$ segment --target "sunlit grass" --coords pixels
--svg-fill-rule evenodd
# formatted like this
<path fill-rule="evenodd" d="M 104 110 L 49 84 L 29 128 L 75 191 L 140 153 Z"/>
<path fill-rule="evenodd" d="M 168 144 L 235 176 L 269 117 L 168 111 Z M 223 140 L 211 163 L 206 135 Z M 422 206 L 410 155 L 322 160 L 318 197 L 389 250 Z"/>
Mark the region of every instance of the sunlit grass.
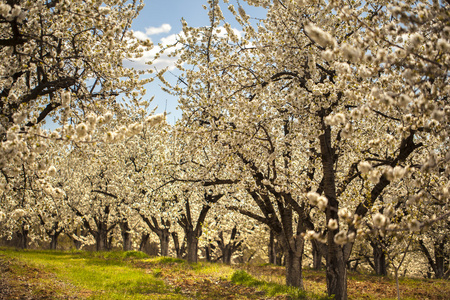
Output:
<path fill-rule="evenodd" d="M 219 278 L 225 279 L 230 277 L 231 275 L 235 270 L 230 266 L 225 264 L 217 263 L 207 263 L 203 262 L 196 265 L 198 266 L 194 268 L 195 272 L 195 273 L 200 274 L 207 275 Z"/>
<path fill-rule="evenodd" d="M 161 279 L 157 278 L 154 273 L 147 273 L 144 269 L 136 268 L 126 259 L 138 257 L 145 257 L 141 254 L 128 252 L 69 252 L 47 251 L 19 251 L 7 250 L 2 252 L 8 256 L 17 258 L 24 263 L 38 267 L 56 274 L 57 277 L 70 282 L 82 290 L 88 290 L 92 292 L 89 299 L 184 299 L 181 295 L 173 294 Z"/>
<path fill-rule="evenodd" d="M 3 265 L 10 277 L 8 283 L 12 289 L 26 291 L 33 297 L 41 299 L 68 299 L 67 295 L 75 295 L 80 299 L 197 299 L 201 300 L 218 299 L 255 299 L 262 297 L 285 295 L 293 299 L 326 299 L 326 287 L 325 272 L 307 269 L 303 269 L 303 281 L 306 292 L 285 285 L 285 267 L 270 265 L 229 265 L 208 262 L 188 263 L 184 260 L 168 257 L 149 257 L 143 253 L 134 251 L 123 252 L 51 251 L 22 251 L 0 248 L 0 260 L 8 262 Z M 348 280 L 349 299 L 391 300 L 396 298 L 395 283 L 391 277 L 374 276 L 369 274 L 349 273 Z M 450 292 L 450 283 L 446 280 L 400 278 L 400 291 L 402 299 L 445 299 Z M 20 295 L 13 299 L 23 299 Z"/>
<path fill-rule="evenodd" d="M 307 295 L 306 292 L 294 287 L 289 287 L 285 285 L 259 280 L 250 275 L 243 270 L 238 270 L 233 273 L 230 278 L 233 283 L 252 287 L 256 287 L 261 289 L 265 291 L 268 296 L 274 296 L 282 294 L 285 295 L 289 295 L 291 299 L 295 300 L 300 299 L 307 299 Z"/>

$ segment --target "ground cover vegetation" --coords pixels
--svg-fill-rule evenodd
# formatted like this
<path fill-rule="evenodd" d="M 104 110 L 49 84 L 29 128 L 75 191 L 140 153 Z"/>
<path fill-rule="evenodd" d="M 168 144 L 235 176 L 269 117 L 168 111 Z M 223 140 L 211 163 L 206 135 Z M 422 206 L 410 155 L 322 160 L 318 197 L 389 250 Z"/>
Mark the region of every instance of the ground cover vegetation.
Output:
<path fill-rule="evenodd" d="M 324 270 L 327 295 L 336 299 L 348 299 L 349 271 L 371 271 L 381 276 L 393 275 L 397 298 L 401 297 L 402 275 L 449 279 L 449 187 L 449 129 L 450 1 L 246 0 L 247 4 L 267 9 L 266 17 L 255 21 L 238 2 L 210 0 L 204 5 L 211 24 L 196 29 L 182 20 L 183 30 L 175 44 L 161 50 L 179 58 L 176 67 L 180 75 L 175 85 L 166 80 L 164 70 L 155 74 L 167 91 L 178 98 L 183 115 L 173 126 L 165 123 L 165 114 L 153 115 L 144 85 L 152 80 L 151 70 L 140 71 L 124 67 L 124 60 L 137 58 L 152 47 L 150 41 L 137 40 L 129 26 L 142 8 L 143 1 L 1 0 L 0 5 L 0 52 L 4 58 L 0 64 L 0 232 L 3 240 L 21 248 L 68 246 L 103 251 L 112 249 L 158 251 L 161 256 L 172 256 L 195 264 L 200 259 L 225 263 L 263 261 L 285 266 L 284 283 L 289 287 L 306 289 L 304 265 Z M 240 272 L 234 279 L 258 286 L 265 284 Z M 240 28 L 232 28 L 221 9 L 229 9 Z M 59 126 L 55 131 L 44 130 L 42 125 L 50 120 Z M 150 250 L 149 241 L 156 237 L 157 245 Z"/>
<path fill-rule="evenodd" d="M 227 264 L 202 262 L 189 263 L 185 260 L 168 257 L 150 257 L 142 252 L 132 251 L 108 251 L 92 252 L 75 250 L 71 251 L 37 250 L 17 250 L 2 248 L 0 252 L 1 284 L 0 299 L 279 299 L 327 299 L 325 276 L 323 272 L 309 269 L 304 271 L 304 279 L 306 291 L 284 285 L 284 267 L 267 264 L 258 265 L 238 264 L 231 266 Z M 352 273 L 349 277 L 349 296 L 353 299 L 395 299 L 396 295 L 394 280 L 383 277 Z M 403 299 L 445 299 L 450 287 L 447 281 L 426 279 L 404 279 L 400 281 Z"/>

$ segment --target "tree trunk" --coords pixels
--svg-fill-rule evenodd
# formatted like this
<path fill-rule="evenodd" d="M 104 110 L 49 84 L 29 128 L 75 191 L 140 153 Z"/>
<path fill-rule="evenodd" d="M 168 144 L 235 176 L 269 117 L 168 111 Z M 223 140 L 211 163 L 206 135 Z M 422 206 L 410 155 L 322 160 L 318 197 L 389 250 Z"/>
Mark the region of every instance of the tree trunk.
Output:
<path fill-rule="evenodd" d="M 180 245 L 178 237 L 178 235 L 176 232 L 172 232 L 172 237 L 174 244 L 174 246 L 177 258 L 182 259 L 184 255 L 185 249 L 184 244 Z"/>
<path fill-rule="evenodd" d="M 160 242 L 160 255 L 163 256 L 169 256 L 169 241 L 170 235 L 169 230 L 168 228 L 164 228 L 162 229 L 161 229 L 158 235 Z"/>
<path fill-rule="evenodd" d="M 432 255 L 426 246 L 423 240 L 419 240 L 419 243 L 421 250 L 427 258 L 428 262 L 434 273 L 434 277 L 438 279 L 448 278 L 449 274 L 448 269 L 445 265 L 445 246 L 448 238 L 445 238 L 441 241 L 433 241 L 434 253 L 434 260 Z"/>
<path fill-rule="evenodd" d="M 269 230 L 269 242 L 268 251 L 269 263 L 272 264 L 276 265 L 276 251 L 274 234 L 272 230 L 270 228 Z"/>
<path fill-rule="evenodd" d="M 52 250 L 56 250 L 57 246 L 57 242 L 59 235 L 59 233 L 55 233 L 51 235 L 50 236 L 51 239 L 50 244 L 50 249 Z"/>
<path fill-rule="evenodd" d="M 399 279 L 398 272 L 398 268 L 395 268 L 394 271 L 394 273 L 396 285 L 397 299 L 399 300 L 401 299 L 400 296 Z"/>
<path fill-rule="evenodd" d="M 108 251 L 112 250 L 112 245 L 114 238 L 113 234 L 109 232 L 108 231 L 109 238 L 107 238 L 107 245 L 106 250 Z"/>
<path fill-rule="evenodd" d="M 17 234 L 19 241 L 18 240 L 19 248 L 22 249 L 27 249 L 28 243 L 28 238 L 29 230 L 24 229 L 23 225 L 22 228 Z"/>
<path fill-rule="evenodd" d="M 143 252 L 148 241 L 150 236 L 151 235 L 147 233 L 143 233 L 141 239 L 141 241 L 139 247 L 139 251 Z"/>
<path fill-rule="evenodd" d="M 297 287 L 303 289 L 302 268 L 302 255 L 297 253 L 296 252 L 289 249 L 289 250 L 285 251 L 286 276 L 286 285 L 289 286 Z"/>
<path fill-rule="evenodd" d="M 210 262 L 212 261 L 211 252 L 211 244 L 208 243 L 204 248 L 205 250 L 205 256 L 207 261 Z"/>
<path fill-rule="evenodd" d="M 84 227 L 80 227 L 82 228 L 78 228 L 69 236 L 72 240 L 76 249 L 79 250 L 81 248 L 82 244 L 82 242 L 80 240 L 73 237 L 74 236 L 80 237 L 81 236 L 85 236 L 84 233 Z"/>
<path fill-rule="evenodd" d="M 121 230 L 122 242 L 123 251 L 128 251 L 132 250 L 132 246 L 131 235 L 130 231 L 131 229 L 129 225 L 128 220 L 124 219 L 119 224 Z"/>
<path fill-rule="evenodd" d="M 386 256 L 383 248 L 377 241 L 373 242 L 371 240 L 372 249 L 373 247 L 374 265 L 374 270 L 376 274 L 377 275 L 386 276 L 387 274 L 387 269 Z"/>
<path fill-rule="evenodd" d="M 106 251 L 108 248 L 108 236 L 107 225 L 103 223 L 99 223 L 98 226 L 95 238 L 96 238 L 96 251 Z"/>
<path fill-rule="evenodd" d="M 326 244 L 320 243 L 320 242 L 316 240 L 313 240 L 311 241 L 312 247 L 313 265 L 313 269 L 318 270 L 322 269 L 323 267 L 322 258 L 327 255 L 324 255 L 324 251 L 326 250 Z"/>
<path fill-rule="evenodd" d="M 192 263 L 196 263 L 198 259 L 198 239 L 193 230 L 194 229 L 190 230 L 187 230 L 186 234 L 187 250 L 187 254 L 186 258 L 188 262 Z"/>
<path fill-rule="evenodd" d="M 326 212 L 326 221 L 328 225 L 329 219 L 339 220 L 338 214 L 339 204 L 337 198 L 335 176 L 335 171 L 334 167 L 335 163 L 335 150 L 332 146 L 331 137 L 331 127 L 324 122 L 325 112 L 323 109 L 322 114 L 322 124 L 324 132 L 319 138 L 320 140 L 321 158 L 323 170 L 324 193 L 328 201 Z M 335 235 L 339 232 L 339 228 L 335 230 L 329 230 L 327 236 L 328 251 L 327 256 L 326 276 L 328 297 L 334 295 L 336 300 L 347 300 L 347 275 L 346 262 L 342 247 L 334 242 Z"/>
<path fill-rule="evenodd" d="M 435 242 L 434 244 L 435 262 L 435 277 L 439 279 L 442 279 L 446 277 L 445 262 L 445 244 L 444 242 L 440 243 Z"/>
<path fill-rule="evenodd" d="M 231 264 L 232 251 L 231 246 L 232 245 L 226 245 L 222 251 L 222 260 L 224 264 Z"/>
<path fill-rule="evenodd" d="M 347 300 L 347 270 L 346 265 L 341 247 L 333 243 L 332 247 L 329 247 L 328 257 L 327 262 L 327 270 L 326 275 L 328 296 L 334 295 L 334 299 L 339 300 Z"/>

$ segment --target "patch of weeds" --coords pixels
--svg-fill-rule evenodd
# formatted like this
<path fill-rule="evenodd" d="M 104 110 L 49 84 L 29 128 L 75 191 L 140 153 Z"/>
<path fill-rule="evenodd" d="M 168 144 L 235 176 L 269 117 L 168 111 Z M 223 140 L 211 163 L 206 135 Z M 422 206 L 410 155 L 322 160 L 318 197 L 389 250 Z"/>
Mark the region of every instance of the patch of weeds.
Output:
<path fill-rule="evenodd" d="M 225 280 L 229 278 L 230 276 L 235 270 L 229 265 L 218 263 L 201 263 L 201 265 L 199 265 L 195 264 L 193 268 L 193 269 L 196 274 L 210 276 L 217 278 L 220 278 Z"/>
<path fill-rule="evenodd" d="M 231 277 L 231 281 L 236 284 L 239 284 L 249 286 L 258 286 L 262 285 L 263 282 L 256 279 L 243 270 L 238 270 L 233 273 Z"/>
<path fill-rule="evenodd" d="M 150 257 L 145 253 L 140 251 L 127 251 L 123 252 L 123 258 L 129 258 L 142 259 Z"/>
<path fill-rule="evenodd" d="M 271 263 L 262 263 L 257 266 L 262 267 L 275 267 L 277 266 Z"/>
<path fill-rule="evenodd" d="M 186 261 L 182 259 L 170 257 L 166 257 L 162 256 L 163 257 L 159 257 L 152 260 L 155 262 L 165 264 L 178 264 L 185 263 Z"/>
<path fill-rule="evenodd" d="M 233 283 L 257 288 L 265 291 L 268 296 L 271 297 L 278 295 L 287 295 L 293 300 L 307 299 L 306 292 L 300 289 L 294 287 L 290 287 L 274 283 L 270 283 L 260 280 L 255 279 L 254 277 L 250 275 L 246 272 L 242 270 L 238 270 L 233 273 L 231 277 L 231 280 Z"/>
<path fill-rule="evenodd" d="M 160 268 L 156 268 L 152 270 L 152 273 L 155 278 L 163 277 L 162 276 L 162 270 Z"/>

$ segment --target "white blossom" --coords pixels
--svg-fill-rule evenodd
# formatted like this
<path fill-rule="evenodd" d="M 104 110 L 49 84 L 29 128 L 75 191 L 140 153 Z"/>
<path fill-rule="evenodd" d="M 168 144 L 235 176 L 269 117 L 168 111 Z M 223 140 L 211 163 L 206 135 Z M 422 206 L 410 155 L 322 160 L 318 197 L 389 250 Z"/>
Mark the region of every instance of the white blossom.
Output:
<path fill-rule="evenodd" d="M 309 192 L 307 193 L 307 197 L 309 200 L 311 205 L 316 206 L 318 202 L 318 199 L 320 196 L 318 193 L 314 192 Z"/>
<path fill-rule="evenodd" d="M 411 231 L 415 232 L 420 231 L 422 225 L 419 221 L 414 219 L 415 220 L 413 220 L 409 222 L 408 223 L 408 227 Z"/>
<path fill-rule="evenodd" d="M 330 219 L 328 223 L 328 227 L 330 230 L 334 230 L 338 228 L 338 223 L 336 219 Z"/>
<path fill-rule="evenodd" d="M 309 37 L 321 46 L 325 48 L 328 47 L 330 48 L 334 48 L 337 44 L 335 39 L 328 33 L 324 31 L 316 26 L 312 24 L 307 24 L 304 28 Z"/>
<path fill-rule="evenodd" d="M 373 225 L 378 228 L 383 228 L 386 224 L 386 216 L 380 213 L 375 213 L 377 214 L 373 215 Z"/>
<path fill-rule="evenodd" d="M 358 170 L 363 174 L 368 174 L 371 170 L 372 172 L 372 166 L 369 162 L 365 161 L 363 161 L 358 164 Z"/>
<path fill-rule="evenodd" d="M 54 177 L 55 176 L 57 172 L 55 167 L 54 166 L 50 166 L 47 171 L 47 175 L 51 177 Z"/>
<path fill-rule="evenodd" d="M 334 242 L 339 245 L 343 245 L 347 243 L 347 231 L 341 230 L 343 231 L 339 231 L 334 237 Z"/>
<path fill-rule="evenodd" d="M 317 206 L 320 210 L 324 211 L 327 208 L 328 200 L 325 196 L 319 196 L 317 199 Z"/>

